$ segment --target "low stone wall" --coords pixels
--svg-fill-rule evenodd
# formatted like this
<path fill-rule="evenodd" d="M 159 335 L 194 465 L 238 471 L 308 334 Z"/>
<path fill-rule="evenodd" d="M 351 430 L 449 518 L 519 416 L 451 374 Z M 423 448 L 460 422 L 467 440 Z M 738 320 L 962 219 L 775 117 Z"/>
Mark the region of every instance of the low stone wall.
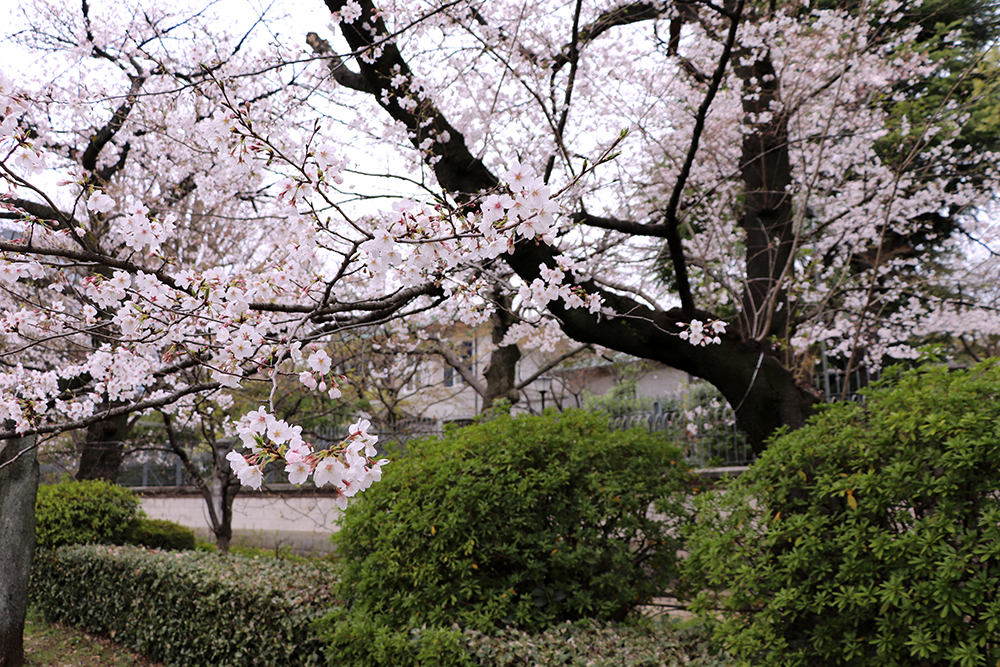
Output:
<path fill-rule="evenodd" d="M 334 549 L 327 539 L 338 527 L 338 519 L 341 513 L 332 496 L 298 489 L 289 485 L 276 485 L 261 492 L 242 491 L 235 499 L 233 510 L 233 544 L 271 549 L 290 547 L 294 553 L 328 553 Z M 142 508 L 150 518 L 170 520 L 193 529 L 200 538 L 212 541 L 207 506 L 203 497 L 195 489 L 181 488 L 163 489 L 137 488 L 136 492 L 141 496 Z"/>

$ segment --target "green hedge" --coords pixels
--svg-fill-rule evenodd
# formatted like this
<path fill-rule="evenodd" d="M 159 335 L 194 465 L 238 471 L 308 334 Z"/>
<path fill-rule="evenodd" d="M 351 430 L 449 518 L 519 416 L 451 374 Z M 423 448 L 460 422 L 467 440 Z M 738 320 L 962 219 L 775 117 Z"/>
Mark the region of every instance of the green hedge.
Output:
<path fill-rule="evenodd" d="M 571 624 L 561 624 L 540 633 L 527 633 L 516 630 L 505 630 L 490 635 L 468 630 L 462 638 L 462 645 L 474 666 L 481 667 L 681 667 L 723 667 L 733 664 L 728 656 L 716 652 L 710 639 L 710 633 L 702 628 L 680 630 L 658 622 L 648 622 L 635 625 L 607 624 L 589 620 Z"/>
<path fill-rule="evenodd" d="M 679 527 L 690 520 L 689 486 L 692 479 L 677 448 L 642 429 L 610 432 L 605 415 L 569 410 L 540 417 L 502 415 L 489 422 L 450 431 L 442 438 L 411 443 L 407 456 L 385 467 L 384 479 L 354 499 L 333 539 L 345 571 L 337 594 L 356 612 L 375 615 L 374 623 L 396 628 L 458 625 L 481 630 L 507 626 L 536 631 L 556 623 L 587 618 L 622 620 L 634 609 L 670 589 L 678 574 Z"/>
<path fill-rule="evenodd" d="M 718 596 L 703 595 L 698 602 L 707 612 L 722 604 L 725 617 L 717 636 L 749 663 L 779 667 L 1000 665 L 1000 365 L 989 363 L 958 373 L 937 366 L 895 376 L 867 394 L 864 403 L 839 403 L 826 408 L 803 428 L 775 440 L 754 466 L 723 492 L 705 495 L 687 564 L 690 573 L 706 575 L 706 583 L 718 589 Z"/>
<path fill-rule="evenodd" d="M 373 623 L 365 627 L 355 624 L 351 627 L 359 632 L 356 641 L 343 647 L 346 651 L 331 657 L 330 665 L 364 664 L 374 666 L 413 667 L 689 667 L 725 667 L 733 663 L 728 655 L 717 653 L 710 638 L 710 632 L 703 628 L 680 630 L 661 622 L 646 622 L 623 624 L 586 620 L 573 623 L 563 623 L 542 631 L 530 633 L 513 629 L 497 630 L 490 633 L 456 627 L 436 627 L 394 628 Z"/>
<path fill-rule="evenodd" d="M 166 520 L 141 517 L 130 527 L 125 536 L 125 543 L 155 549 L 170 550 L 194 550 L 196 546 L 196 537 L 194 531 L 177 523 Z"/>
<path fill-rule="evenodd" d="M 199 552 L 153 552 L 133 547 L 75 546 L 37 553 L 30 588 L 31 601 L 48 621 L 64 623 L 110 637 L 136 651 L 174 667 L 296 667 L 322 664 L 323 645 L 311 629 L 311 623 L 334 603 L 329 590 L 334 570 L 321 564 L 302 564 L 274 559 L 250 559 Z"/>
<path fill-rule="evenodd" d="M 384 479 L 354 499 L 334 537 L 343 572 L 336 594 L 345 604 L 332 610 L 321 625 L 331 667 L 408 666 L 427 665 L 451 655 L 443 664 L 467 665 L 465 648 L 453 626 L 490 633 L 506 627 L 535 632 L 563 622 L 591 618 L 618 622 L 674 585 L 678 576 L 679 529 L 691 519 L 690 486 L 693 482 L 677 448 L 641 429 L 610 432 L 605 415 L 569 410 L 540 417 L 502 415 L 488 422 L 447 432 L 443 438 L 410 443 L 407 455 L 385 468 Z"/>
<path fill-rule="evenodd" d="M 42 548 L 53 548 L 73 544 L 122 544 L 140 516 L 140 501 L 131 490 L 102 480 L 66 480 L 54 485 L 41 485 L 38 490 L 36 505 L 36 544 Z"/>

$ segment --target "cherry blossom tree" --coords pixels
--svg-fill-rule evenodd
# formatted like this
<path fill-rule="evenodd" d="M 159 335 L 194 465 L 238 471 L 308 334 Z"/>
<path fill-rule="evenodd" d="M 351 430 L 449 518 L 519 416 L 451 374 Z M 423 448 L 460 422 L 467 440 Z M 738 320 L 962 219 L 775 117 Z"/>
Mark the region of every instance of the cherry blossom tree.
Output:
<path fill-rule="evenodd" d="M 228 459 L 242 483 L 260 488 L 264 464 L 279 458 L 294 484 L 316 472 L 315 483 L 336 488 L 342 503 L 381 476 L 367 422 L 357 421 L 345 442 L 329 450 L 314 451 L 298 429 L 273 414 L 280 375 L 336 399 L 340 388 L 321 343 L 325 337 L 431 308 L 443 298 L 440 286 L 427 279 L 391 289 L 373 288 L 359 248 L 371 236 L 357 219 L 344 215 L 329 194 L 342 179 L 343 158 L 306 113 L 285 54 L 249 48 L 246 42 L 221 35 L 202 12 L 183 16 L 155 9 L 122 18 L 113 7 L 93 10 L 84 2 L 78 15 L 49 6 L 27 37 L 29 45 L 47 51 L 42 84 L 0 76 L 0 164 L 4 233 L 0 241 L 0 433 L 4 535 L 29 535 L 37 476 L 34 447 L 68 429 L 99 429 L 96 440 L 122 436 L 127 415 L 157 410 L 172 414 L 191 413 L 194 398 L 255 381 L 270 386 L 270 399 L 230 429 L 242 439 L 248 453 L 231 452 Z M 0 627 L 0 664 L 19 664 L 24 658 L 18 639 L 24 620 L 23 585 L 6 587 Z M 4 539 L 0 559 L 12 578 L 28 572 L 31 540 Z"/>
<path fill-rule="evenodd" d="M 941 67 L 929 51 L 968 39 L 976 20 L 949 25 L 947 34 L 925 34 L 938 15 L 913 15 L 914 7 L 897 2 L 865 2 L 841 10 L 734 3 L 636 3 L 559 6 L 492 3 L 488 10 L 463 4 L 345 2 L 329 2 L 353 63 L 316 34 L 309 39 L 339 87 L 329 94 L 374 102 L 417 152 L 456 211 L 475 210 L 492 223 L 511 220 L 510 182 L 550 189 L 560 206 L 556 225 L 537 224 L 516 238 L 501 259 L 521 280 L 511 288 L 552 317 L 569 337 L 663 362 L 709 380 L 725 394 L 757 450 L 778 425 L 799 426 L 818 397 L 797 364 L 819 341 L 846 357 L 873 364 L 914 354 L 911 335 L 932 322 L 954 331 L 970 321 L 970 310 L 986 328 L 996 319 L 974 300 L 955 298 L 966 249 L 952 236 L 960 231 L 990 245 L 990 230 L 974 213 L 991 206 L 996 155 L 968 139 L 969 106 L 992 96 L 992 73 L 981 58 L 970 57 L 950 91 L 929 96 L 927 82 L 941 77 Z M 731 322 L 719 345 L 693 347 L 679 335 L 693 322 L 721 318 Z M 938 100 L 919 117 L 907 116 L 908 95 Z M 978 94 L 956 96 L 971 76 L 983 83 Z M 574 308 L 557 290 L 567 289 L 594 308 Z"/>
<path fill-rule="evenodd" d="M 276 417 L 273 402 L 281 376 L 335 397 L 341 385 L 323 343 L 366 327 L 434 312 L 474 326 L 516 311 L 532 316 L 500 323 L 499 350 L 533 330 L 656 360 L 706 379 L 724 394 L 758 452 L 777 427 L 801 425 L 818 397 L 802 364 L 820 343 L 857 365 L 913 355 L 914 335 L 990 336 L 997 321 L 984 296 L 992 277 L 968 272 L 970 246 L 990 254 L 997 157 L 984 140 L 995 95 L 993 69 L 978 45 L 993 29 L 974 16 L 950 15 L 939 30 L 936 11 L 896 0 L 864 0 L 843 6 L 705 0 L 547 3 L 327 0 L 332 26 L 288 41 L 266 33 L 267 21 L 231 38 L 209 10 L 181 14 L 149 4 L 134 14 L 83 2 L 78 12 L 39 1 L 24 41 L 46 53 L 44 73 L 6 72 L 0 79 L 0 205 L 7 225 L 0 241 L 0 470 L 11 471 L 43 440 L 71 429 L 94 429 L 92 441 L 120 438 L 126 416 L 153 410 L 184 414 L 198 396 L 214 396 L 253 382 L 266 388 L 270 399 L 230 426 L 246 447 L 227 456 L 243 483 L 259 487 L 264 463 L 280 459 L 293 483 L 334 484 L 344 501 L 382 475 L 367 422 L 357 421 L 346 441 L 325 454 L 313 451 L 296 426 Z"/>

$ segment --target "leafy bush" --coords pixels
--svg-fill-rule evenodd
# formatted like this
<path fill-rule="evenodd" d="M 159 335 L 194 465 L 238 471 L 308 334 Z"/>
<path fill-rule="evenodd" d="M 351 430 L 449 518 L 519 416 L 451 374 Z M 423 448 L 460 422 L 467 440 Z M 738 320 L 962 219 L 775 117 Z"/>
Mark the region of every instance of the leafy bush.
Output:
<path fill-rule="evenodd" d="M 102 480 L 66 480 L 54 485 L 39 486 L 36 504 L 36 539 L 39 547 L 53 548 L 65 545 L 94 543 L 121 544 L 139 516 L 140 502 L 130 490 Z"/>
<path fill-rule="evenodd" d="M 706 574 L 707 583 L 727 591 L 699 598 L 704 610 L 722 603 L 725 619 L 717 634 L 733 651 L 757 665 L 994 665 L 1000 661 L 1000 367 L 990 362 L 961 373 L 933 367 L 898 375 L 871 391 L 863 404 L 841 403 L 829 406 L 801 429 L 775 440 L 756 464 L 726 489 L 706 496 L 691 543 L 690 572 Z"/>
<path fill-rule="evenodd" d="M 510 629 L 489 634 L 468 630 L 462 636 L 462 646 L 472 664 L 493 667 L 562 667 L 569 665 L 584 667 L 659 667 L 681 665 L 689 667 L 723 667 L 731 664 L 729 656 L 717 654 L 709 640 L 708 633 L 701 628 L 681 630 L 659 623 L 644 623 L 636 625 L 607 624 L 591 621 L 584 621 L 571 624 L 561 624 L 544 631 L 532 634 Z"/>
<path fill-rule="evenodd" d="M 677 573 L 678 525 L 687 521 L 686 486 L 689 479 L 677 449 L 641 430 L 610 432 L 604 416 L 575 411 L 538 417 L 502 415 L 489 422 L 448 432 L 442 440 L 430 439 L 411 444 L 408 456 L 388 466 L 382 481 L 355 498 L 334 538 L 344 568 L 338 594 L 349 606 L 333 613 L 324 624 L 337 664 L 352 664 L 343 657 L 373 632 L 384 633 L 387 646 L 396 641 L 386 634 L 398 631 L 408 637 L 410 628 L 459 626 L 487 630 L 504 624 L 534 631 L 561 621 L 584 618 L 619 619 L 669 588 Z"/>
<path fill-rule="evenodd" d="M 196 545 L 196 538 L 193 530 L 171 521 L 141 517 L 131 526 L 125 537 L 125 543 L 157 549 L 170 550 L 193 550 Z"/>
<path fill-rule="evenodd" d="M 732 664 L 730 657 L 719 653 L 710 640 L 710 632 L 702 628 L 680 630 L 661 623 L 605 623 L 589 620 L 559 624 L 544 630 L 531 633 L 514 629 L 504 629 L 487 632 L 457 627 L 418 627 L 398 629 L 387 627 L 367 616 L 362 623 L 350 623 L 351 631 L 358 634 L 329 657 L 329 665 L 392 665 L 396 667 L 417 667 L 427 665 L 447 667 L 659 667 L 684 665 L 688 667 L 725 667 Z"/>
<path fill-rule="evenodd" d="M 331 606 L 330 582 L 335 575 L 330 566 L 301 564 L 277 559 L 252 559 L 197 552 L 155 552 L 134 547 L 72 546 L 37 554 L 30 587 L 31 601 L 48 621 L 65 623 L 92 632 L 105 635 L 153 659 L 177 667 L 295 667 L 321 664 L 323 646 L 310 625 Z"/>

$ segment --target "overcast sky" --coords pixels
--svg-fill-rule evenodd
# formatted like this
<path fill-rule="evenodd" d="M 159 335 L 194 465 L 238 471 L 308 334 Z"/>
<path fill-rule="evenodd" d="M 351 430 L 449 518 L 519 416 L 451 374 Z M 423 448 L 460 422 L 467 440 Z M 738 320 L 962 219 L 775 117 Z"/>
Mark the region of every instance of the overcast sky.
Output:
<path fill-rule="evenodd" d="M 270 40 L 276 36 L 283 42 L 294 41 L 304 45 L 305 35 L 310 31 L 325 33 L 331 15 L 321 0 L 165 0 L 89 0 L 90 6 L 96 9 L 111 7 L 125 15 L 146 6 L 167 4 L 174 12 L 183 13 L 185 8 L 195 11 L 203 9 L 218 17 L 220 28 L 231 28 L 234 33 L 246 31 L 262 17 L 268 18 L 266 27 L 257 26 L 254 33 L 255 39 Z M 0 67 L 10 78 L 16 78 L 17 71 L 41 66 L 39 62 L 44 54 L 25 52 L 11 43 L 11 36 L 29 28 L 28 21 L 36 4 L 62 5 L 67 12 L 79 13 L 81 0 L 0 0 L 0 17 L 5 18 L 0 25 Z"/>

